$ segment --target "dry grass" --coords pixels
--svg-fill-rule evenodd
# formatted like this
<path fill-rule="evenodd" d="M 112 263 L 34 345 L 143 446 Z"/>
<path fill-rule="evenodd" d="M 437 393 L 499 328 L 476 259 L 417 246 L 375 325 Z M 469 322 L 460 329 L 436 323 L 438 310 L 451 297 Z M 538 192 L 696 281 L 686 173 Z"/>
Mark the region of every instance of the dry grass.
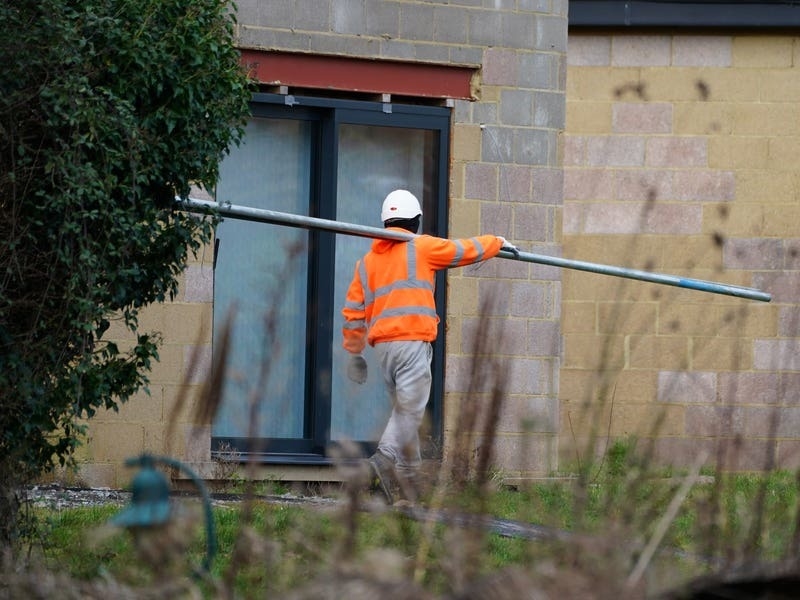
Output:
<path fill-rule="evenodd" d="M 768 470 L 764 477 L 732 477 L 720 472 L 701 471 L 703 455 L 684 473 L 668 472 L 652 463 L 652 446 L 632 438 L 612 444 L 599 455 L 594 452 L 605 425 L 599 420 L 586 451 L 567 477 L 507 490 L 495 478 L 494 441 L 506 393 L 509 363 L 492 352 L 491 340 L 499 334 L 485 318 L 474 339 L 471 393 L 466 395 L 431 488 L 423 499 L 424 510 L 389 510 L 365 492 L 366 473 L 355 449 L 342 445 L 338 468 L 343 481 L 335 509 L 323 511 L 266 507 L 257 497 L 252 477 L 245 480 L 243 501 L 237 508 L 217 512 L 217 524 L 223 529 L 220 557 L 213 574 L 194 579 L 186 576 L 203 544 L 184 539 L 185 531 L 173 528 L 149 547 L 159 549 L 158 560 L 150 562 L 143 538 L 123 549 L 100 545 L 84 559 L 99 568 L 79 576 L 63 574 L 50 563 L 4 559 L 0 598 L 188 597 L 253 598 L 275 595 L 288 598 L 416 599 L 465 600 L 517 598 L 697 598 L 710 589 L 782 589 L 797 576 L 800 541 L 797 483 L 792 475 Z M 211 423 L 219 406 L 225 362 L 224 342 L 195 411 L 197 423 Z M 491 531 L 487 516 L 515 519 L 522 527 L 505 538 Z M 129 560 L 138 552 L 134 571 L 102 569 L 114 559 Z M 163 552 L 180 554 L 182 569 L 163 569 L 169 558 Z M 598 398 L 613 398 L 611 381 L 599 381 Z M 266 318 L 265 331 L 274 331 L 275 313 Z M 268 367 L 258 375 L 262 390 L 269 378 Z M 602 404 L 587 408 L 604 415 Z M 189 543 L 189 561 L 183 549 Z"/>

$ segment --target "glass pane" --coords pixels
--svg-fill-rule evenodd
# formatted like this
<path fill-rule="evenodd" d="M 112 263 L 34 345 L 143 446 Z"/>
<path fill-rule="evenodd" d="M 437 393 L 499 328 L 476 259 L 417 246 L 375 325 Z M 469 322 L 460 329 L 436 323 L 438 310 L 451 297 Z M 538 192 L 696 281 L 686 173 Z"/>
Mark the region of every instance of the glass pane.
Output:
<path fill-rule="evenodd" d="M 214 310 L 215 340 L 221 339 L 219 329 L 230 309 L 236 311 L 222 405 L 211 434 L 218 437 L 259 437 L 302 438 L 304 433 L 308 238 L 306 230 L 226 218 L 218 228 L 219 247 L 215 272 Z M 308 214 L 312 152 L 311 141 L 312 124 L 303 121 L 255 118 L 249 122 L 243 144 L 223 160 L 217 192 L 217 201 L 304 215 Z"/>
<path fill-rule="evenodd" d="M 432 215 L 435 198 L 435 131 L 360 125 L 341 125 L 339 135 L 337 206 L 337 220 L 382 228 L 380 212 L 384 197 L 393 189 L 404 188 L 415 194 L 423 205 L 423 214 Z M 336 237 L 334 321 L 337 325 L 334 330 L 333 356 L 331 440 L 351 439 L 361 441 L 378 440 L 388 418 L 391 408 L 373 349 L 368 346 L 364 353 L 368 366 L 368 382 L 362 385 L 351 382 L 345 374 L 349 354 L 341 346 L 341 313 L 347 288 L 352 278 L 355 264 L 370 248 L 371 239 L 340 235 Z"/>

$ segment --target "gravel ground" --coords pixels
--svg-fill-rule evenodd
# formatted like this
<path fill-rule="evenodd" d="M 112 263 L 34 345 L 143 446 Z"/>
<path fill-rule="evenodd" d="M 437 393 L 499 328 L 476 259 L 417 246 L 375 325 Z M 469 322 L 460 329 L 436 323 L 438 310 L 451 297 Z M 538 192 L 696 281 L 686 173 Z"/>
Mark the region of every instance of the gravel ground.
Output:
<path fill-rule="evenodd" d="M 130 492 L 105 488 L 74 488 L 66 487 L 56 484 L 32 486 L 26 489 L 27 498 L 31 501 L 34 506 L 58 510 L 77 507 L 88 506 L 110 505 L 123 506 L 129 503 L 131 498 Z"/>
<path fill-rule="evenodd" d="M 34 506 L 58 510 L 78 507 L 108 505 L 125 506 L 131 502 L 131 493 L 126 491 L 106 488 L 80 488 L 66 487 L 58 484 L 35 485 L 26 489 L 27 498 Z M 331 507 L 340 504 L 341 500 L 332 497 L 312 496 L 305 496 L 288 493 L 281 495 L 256 495 L 255 498 L 260 501 L 281 504 L 294 504 L 315 505 L 321 507 Z M 239 494 L 216 493 L 212 495 L 212 504 L 216 506 L 235 505 L 242 501 L 243 497 Z M 173 492 L 172 497 L 196 497 L 198 494 L 178 493 Z"/>

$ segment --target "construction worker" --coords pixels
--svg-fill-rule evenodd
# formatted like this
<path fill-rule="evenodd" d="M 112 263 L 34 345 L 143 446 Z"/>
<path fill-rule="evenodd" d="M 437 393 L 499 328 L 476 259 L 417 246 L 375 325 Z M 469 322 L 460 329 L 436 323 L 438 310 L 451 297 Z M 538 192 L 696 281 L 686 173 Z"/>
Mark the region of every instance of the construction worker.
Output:
<path fill-rule="evenodd" d="M 434 301 L 434 273 L 443 269 L 468 265 L 496 256 L 501 249 L 517 253 L 516 248 L 500 236 L 485 235 L 467 239 L 450 240 L 420 234 L 409 241 L 374 239 L 370 251 L 356 263 L 353 279 L 348 289 L 344 308 L 343 347 L 351 354 L 347 369 L 348 378 L 361 385 L 367 380 L 367 364 L 362 354 L 367 342 L 375 348 L 383 377 L 392 398 L 392 412 L 375 452 L 368 460 L 375 482 L 391 505 L 394 499 L 393 491 L 398 485 L 404 497 L 413 501 L 421 463 L 419 431 L 431 388 L 432 342 L 436 339 L 438 318 Z M 399 189 L 387 194 L 382 206 L 381 218 L 386 229 L 418 233 L 422 214 L 419 200 L 410 191 Z"/>

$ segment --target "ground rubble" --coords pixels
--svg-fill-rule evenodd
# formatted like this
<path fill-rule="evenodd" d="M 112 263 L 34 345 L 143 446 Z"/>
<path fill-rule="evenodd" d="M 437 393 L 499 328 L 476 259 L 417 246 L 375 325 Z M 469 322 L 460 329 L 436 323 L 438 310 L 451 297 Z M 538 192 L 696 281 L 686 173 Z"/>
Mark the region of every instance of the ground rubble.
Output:
<path fill-rule="evenodd" d="M 53 484 L 35 485 L 25 488 L 22 500 L 27 500 L 32 506 L 57 510 L 81 507 L 110 505 L 123 506 L 131 501 L 131 493 L 127 491 L 107 488 L 88 488 L 68 487 L 55 483 Z"/>
<path fill-rule="evenodd" d="M 125 490 L 106 488 L 71 487 L 56 483 L 27 486 L 24 490 L 20 500 L 29 502 L 31 506 L 56 510 L 84 507 L 112 505 L 121 507 L 131 503 L 132 493 Z M 250 497 L 260 501 L 276 503 L 318 505 L 334 505 L 340 503 L 339 499 L 320 496 L 308 496 L 290 493 L 276 495 L 267 495 L 255 494 Z M 209 496 L 214 507 L 240 503 L 246 496 L 245 494 L 231 493 L 213 493 Z M 190 492 L 173 491 L 170 496 L 174 498 L 187 497 L 197 497 L 198 493 Z"/>

